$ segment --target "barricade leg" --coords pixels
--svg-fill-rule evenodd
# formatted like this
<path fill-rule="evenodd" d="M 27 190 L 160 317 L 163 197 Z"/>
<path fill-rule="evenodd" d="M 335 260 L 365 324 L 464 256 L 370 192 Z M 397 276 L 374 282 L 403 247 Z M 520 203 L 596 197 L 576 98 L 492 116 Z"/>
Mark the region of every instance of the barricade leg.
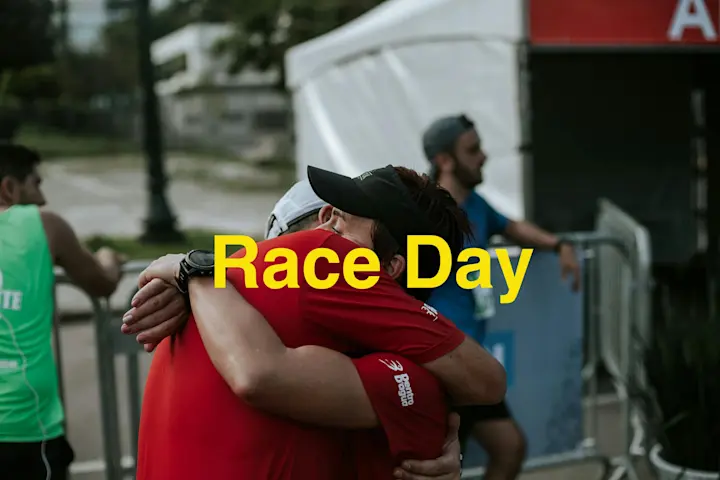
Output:
<path fill-rule="evenodd" d="M 121 461 L 122 452 L 120 442 L 120 436 L 116 382 L 116 375 L 114 361 L 113 346 L 108 334 L 108 325 L 110 321 L 110 311 L 109 302 L 105 301 L 101 304 L 99 300 L 94 299 L 93 304 L 96 314 L 95 324 L 98 370 L 101 406 L 103 442 L 107 480 L 123 480 Z"/>
<path fill-rule="evenodd" d="M 140 387 L 139 363 L 137 355 L 127 355 L 128 395 L 130 427 L 130 433 L 132 450 L 131 455 L 137 460 L 139 429 L 141 404 Z"/>

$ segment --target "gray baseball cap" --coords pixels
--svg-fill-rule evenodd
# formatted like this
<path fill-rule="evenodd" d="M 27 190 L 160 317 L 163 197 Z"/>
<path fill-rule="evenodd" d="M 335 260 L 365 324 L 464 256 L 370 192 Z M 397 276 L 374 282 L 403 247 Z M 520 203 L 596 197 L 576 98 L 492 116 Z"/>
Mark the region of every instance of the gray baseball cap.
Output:
<path fill-rule="evenodd" d="M 427 159 L 432 162 L 436 155 L 443 153 L 452 153 L 454 149 L 458 137 L 469 130 L 475 129 L 474 123 L 464 114 L 448 116 L 437 119 L 424 131 L 422 138 L 423 148 Z"/>

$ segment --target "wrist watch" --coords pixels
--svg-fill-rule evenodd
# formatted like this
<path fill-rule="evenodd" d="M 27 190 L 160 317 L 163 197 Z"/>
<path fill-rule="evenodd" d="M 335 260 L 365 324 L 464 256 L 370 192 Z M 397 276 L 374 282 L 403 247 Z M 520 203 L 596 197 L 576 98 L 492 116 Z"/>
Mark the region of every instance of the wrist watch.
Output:
<path fill-rule="evenodd" d="M 176 280 L 178 290 L 186 296 L 188 292 L 188 284 L 191 277 L 212 277 L 214 273 L 214 253 L 206 250 L 191 250 L 180 262 L 178 274 Z"/>

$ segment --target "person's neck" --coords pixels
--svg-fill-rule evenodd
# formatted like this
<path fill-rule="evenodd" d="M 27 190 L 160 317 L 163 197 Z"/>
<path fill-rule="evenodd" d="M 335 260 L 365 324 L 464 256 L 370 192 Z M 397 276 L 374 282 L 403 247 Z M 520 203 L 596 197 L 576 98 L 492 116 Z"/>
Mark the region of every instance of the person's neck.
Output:
<path fill-rule="evenodd" d="M 459 205 L 462 205 L 467 199 L 471 192 L 471 190 L 464 186 L 459 183 L 454 177 L 450 176 L 441 176 L 438 180 L 438 184 L 442 187 L 447 190 Z"/>

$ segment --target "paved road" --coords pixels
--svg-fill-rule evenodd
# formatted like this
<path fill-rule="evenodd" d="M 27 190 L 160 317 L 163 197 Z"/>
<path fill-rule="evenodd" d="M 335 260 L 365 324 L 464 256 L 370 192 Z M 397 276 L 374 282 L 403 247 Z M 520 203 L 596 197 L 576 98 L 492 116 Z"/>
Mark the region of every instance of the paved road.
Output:
<path fill-rule="evenodd" d="M 44 181 L 43 188 L 48 199 L 48 206 L 64 215 L 82 237 L 97 234 L 124 236 L 135 236 L 141 234 L 147 201 L 145 176 L 138 162 L 119 160 L 98 164 L 78 160 L 70 162 L 53 162 L 43 166 Z M 168 196 L 182 228 L 208 229 L 229 232 L 262 233 L 268 214 L 283 191 L 243 191 L 240 187 L 236 192 L 226 188 L 218 188 L 207 175 L 194 181 L 188 179 L 187 173 L 180 179 L 176 179 L 169 184 Z M 213 164 L 213 169 L 227 176 L 231 175 L 222 164 Z M 171 162 L 170 172 L 177 172 L 187 162 Z M 208 173 L 206 168 L 195 165 L 196 170 Z"/>
<path fill-rule="evenodd" d="M 104 235 L 133 237 L 141 234 L 147 199 L 144 174 L 138 161 L 119 159 L 102 163 L 80 160 L 65 162 L 53 162 L 43 166 L 43 188 L 48 200 L 48 207 L 62 214 L 74 228 L 79 236 Z M 275 189 L 265 191 L 236 189 L 217 188 L 204 167 L 201 179 L 194 181 L 187 180 L 193 166 L 197 171 L 200 167 L 182 158 L 170 162 L 170 173 L 182 172 L 186 174 L 169 184 L 168 196 L 182 228 L 214 230 L 220 233 L 244 233 L 252 235 L 262 235 L 267 217 L 283 191 Z M 58 292 L 58 304 L 61 311 L 68 313 L 89 312 L 90 302 L 70 289 L 60 288 Z M 229 164 L 213 163 L 212 167 L 225 177 L 247 173 L 240 166 L 234 169 Z M 128 279 L 120 286 L 115 305 L 119 307 L 127 298 L 134 286 L 133 279 Z M 268 182 L 262 173 L 249 172 L 260 176 L 258 180 Z"/>

